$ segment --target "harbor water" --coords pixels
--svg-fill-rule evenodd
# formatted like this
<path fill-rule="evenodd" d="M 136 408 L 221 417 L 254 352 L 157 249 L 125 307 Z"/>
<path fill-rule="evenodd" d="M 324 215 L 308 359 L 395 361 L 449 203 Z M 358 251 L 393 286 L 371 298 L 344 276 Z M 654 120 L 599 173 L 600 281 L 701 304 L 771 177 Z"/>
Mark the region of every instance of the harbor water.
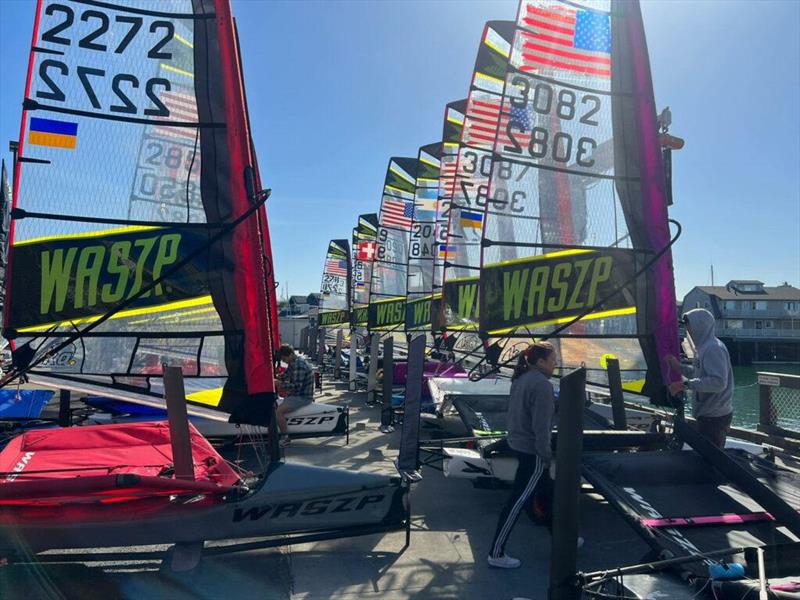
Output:
<path fill-rule="evenodd" d="M 800 365 L 774 364 L 760 364 L 753 366 L 744 366 L 734 367 L 734 374 L 735 388 L 733 401 L 734 407 L 733 425 L 738 427 L 755 429 L 759 418 L 759 387 L 757 383 L 757 372 L 763 372 L 786 373 L 800 375 Z M 791 419 L 784 425 L 796 430 L 800 430 L 800 397 L 793 399 L 797 403 L 796 410 L 792 411 L 798 418 Z"/>

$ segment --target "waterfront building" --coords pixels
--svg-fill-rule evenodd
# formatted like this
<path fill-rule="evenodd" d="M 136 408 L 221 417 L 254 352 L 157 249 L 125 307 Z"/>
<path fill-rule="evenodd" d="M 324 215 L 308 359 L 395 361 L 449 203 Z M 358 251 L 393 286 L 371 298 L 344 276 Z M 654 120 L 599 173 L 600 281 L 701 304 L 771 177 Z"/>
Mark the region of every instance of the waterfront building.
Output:
<path fill-rule="evenodd" d="M 706 308 L 714 315 L 717 322 L 716 334 L 728 347 L 734 364 L 745 365 L 761 362 L 787 362 L 800 363 L 800 289 L 785 283 L 778 286 L 765 286 L 763 282 L 755 280 L 732 280 L 724 286 L 696 286 L 684 297 L 682 311 L 687 311 L 696 308 Z"/>

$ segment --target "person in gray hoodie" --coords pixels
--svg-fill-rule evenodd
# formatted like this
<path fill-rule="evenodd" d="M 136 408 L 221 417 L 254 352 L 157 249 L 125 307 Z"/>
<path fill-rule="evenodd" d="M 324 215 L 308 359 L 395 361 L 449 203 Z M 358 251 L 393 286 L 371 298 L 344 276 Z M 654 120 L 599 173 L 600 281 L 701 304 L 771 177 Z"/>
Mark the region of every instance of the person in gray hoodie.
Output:
<path fill-rule="evenodd" d="M 555 405 L 553 387 L 549 380 L 553 373 L 557 363 L 555 348 L 550 343 L 542 342 L 533 344 L 520 354 L 520 358 L 513 375 L 507 414 L 507 442 L 519 461 L 511 494 L 501 513 L 487 561 L 490 566 L 504 568 L 520 567 L 521 561 L 505 554 L 505 544 L 523 506 L 530 500 L 537 488 L 545 485 L 552 454 L 551 447 L 551 434 Z"/>
<path fill-rule="evenodd" d="M 695 392 L 693 415 L 696 419 L 699 432 L 710 440 L 719 448 L 724 448 L 726 437 L 730 427 L 733 413 L 732 401 L 734 386 L 733 372 L 727 347 L 715 336 L 715 319 L 709 311 L 704 309 L 693 309 L 684 314 L 683 321 L 695 348 L 695 358 L 692 365 L 681 365 L 676 357 L 668 355 L 667 360 L 671 368 L 681 371 L 685 378 L 670 385 L 670 392 L 674 395 L 687 389 Z"/>

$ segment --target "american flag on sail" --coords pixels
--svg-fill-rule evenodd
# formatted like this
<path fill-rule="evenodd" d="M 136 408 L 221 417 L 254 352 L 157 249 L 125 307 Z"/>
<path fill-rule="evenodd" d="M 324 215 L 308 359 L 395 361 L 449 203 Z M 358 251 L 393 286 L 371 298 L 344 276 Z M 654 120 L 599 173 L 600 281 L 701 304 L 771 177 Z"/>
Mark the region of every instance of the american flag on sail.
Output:
<path fill-rule="evenodd" d="M 197 109 L 194 96 L 190 93 L 172 92 L 162 92 L 160 99 L 164 105 L 169 111 L 169 120 L 176 122 L 189 122 L 194 123 L 198 122 Z M 172 127 L 165 125 L 156 125 L 153 131 L 153 134 L 167 138 L 175 139 L 176 137 L 193 143 L 197 134 L 197 129 L 193 127 Z"/>
<path fill-rule="evenodd" d="M 449 144 L 445 144 L 445 149 L 449 152 L 441 158 L 440 167 L 439 192 L 440 198 L 452 198 L 454 192 L 455 178 L 457 172 L 458 160 L 458 145 L 454 144 L 452 150 L 448 148 Z"/>
<path fill-rule="evenodd" d="M 410 230 L 412 221 L 413 211 L 413 201 L 397 197 L 385 196 L 383 202 L 381 209 L 381 224 L 384 226 L 395 226 L 404 229 Z"/>
<path fill-rule="evenodd" d="M 519 106 L 507 98 L 503 104 L 498 96 L 487 96 L 473 104 L 473 110 L 468 110 L 468 116 L 464 131 L 464 144 L 489 150 L 494 150 L 496 141 L 502 152 L 504 145 L 513 145 L 508 133 L 510 120 L 512 123 L 512 135 L 523 150 L 530 144 L 532 122 L 531 115 L 531 109 L 529 105 Z"/>
<path fill-rule="evenodd" d="M 521 12 L 521 26 L 529 31 L 522 31 L 521 70 L 531 72 L 539 71 L 543 68 L 553 68 L 606 78 L 611 77 L 611 31 L 610 16 L 607 14 L 565 6 L 546 8 L 534 6 L 529 1 Z"/>
<path fill-rule="evenodd" d="M 330 258 L 326 260 L 325 271 L 328 274 L 343 276 L 347 275 L 347 260 L 332 259 Z"/>
<path fill-rule="evenodd" d="M 501 111 L 501 97 L 491 94 L 483 94 L 479 96 L 471 94 L 468 102 L 462 139 L 465 144 L 491 150 L 497 135 L 498 121 Z"/>

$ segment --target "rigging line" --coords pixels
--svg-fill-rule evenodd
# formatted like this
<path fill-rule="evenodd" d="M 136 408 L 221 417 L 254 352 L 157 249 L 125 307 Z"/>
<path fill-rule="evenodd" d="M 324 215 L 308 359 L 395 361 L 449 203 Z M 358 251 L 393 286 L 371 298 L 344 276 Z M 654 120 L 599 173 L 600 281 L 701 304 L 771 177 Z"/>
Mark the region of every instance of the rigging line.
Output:
<path fill-rule="evenodd" d="M 187 175 L 185 188 L 186 206 L 186 223 L 189 223 L 191 215 L 191 210 L 189 193 L 189 189 L 193 167 L 194 166 L 197 152 L 197 148 L 199 140 L 200 129 L 198 128 L 196 132 L 193 149 L 192 150 L 192 156 Z"/>
<path fill-rule="evenodd" d="M 460 366 L 466 359 L 475 354 L 480 350 L 486 350 L 485 343 L 481 343 L 483 344 L 478 345 L 469 352 L 470 353 L 465 354 L 460 358 L 456 360 L 454 364 Z"/>
<path fill-rule="evenodd" d="M 109 2 L 104 2 L 100 0 L 71 0 L 74 2 L 124 12 L 177 19 L 189 19 L 193 20 L 208 19 L 212 19 L 216 17 L 216 13 L 205 13 L 201 14 L 189 13 L 175 13 L 151 10 L 121 5 L 113 4 Z"/>
<path fill-rule="evenodd" d="M 597 308 L 601 306 L 648 270 L 656 262 L 670 249 L 679 238 L 682 232 L 682 227 L 678 221 L 673 219 L 668 219 L 668 222 L 674 224 L 678 229 L 676 233 L 665 246 L 638 270 L 634 274 L 592 305 L 574 317 L 551 332 L 539 338 L 539 341 L 544 341 L 560 333 L 592 312 Z M 516 357 L 507 360 L 502 363 L 495 366 L 486 373 L 482 374 L 477 373 L 476 369 L 487 359 L 485 355 L 479 363 L 470 370 L 468 376 L 471 381 L 479 381 L 487 376 L 498 372 L 501 368 L 506 367 L 513 363 Z M 508 343 L 512 338 L 507 336 L 503 349 Z"/>
<path fill-rule="evenodd" d="M 127 117 L 77 109 L 42 104 L 35 100 L 26 97 L 23 103 L 23 108 L 29 111 L 42 110 L 90 118 L 149 125 L 160 125 L 169 127 L 223 129 L 226 127 L 226 123 L 211 122 L 183 122 L 135 117 Z"/>
<path fill-rule="evenodd" d="M 59 221 L 116 225 L 149 227 L 154 228 L 167 228 L 172 227 L 186 229 L 217 229 L 226 226 L 222 223 L 184 222 L 158 222 L 139 220 L 90 217 L 28 211 L 18 208 L 14 208 L 11 213 L 12 219 L 18 220 L 28 218 Z"/>
<path fill-rule="evenodd" d="M 252 205 L 238 217 L 212 236 L 203 244 L 176 263 L 147 285 L 93 322 L 74 334 L 27 365 L 21 368 L 14 366 L 11 371 L 0 379 L 0 390 L 12 381 L 24 375 L 49 358 L 56 355 L 62 350 L 81 337 L 84 333 L 88 333 L 154 289 L 161 283 L 187 265 L 198 256 L 207 251 L 210 247 L 232 231 L 265 204 L 271 194 L 271 190 L 267 189 L 257 193 L 251 199 Z M 31 342 L 26 342 L 27 346 Z"/>
<path fill-rule="evenodd" d="M 605 246 L 585 245 L 574 244 L 572 245 L 566 244 L 531 242 L 506 241 L 498 240 L 492 240 L 485 237 L 482 243 L 483 247 L 488 247 L 495 246 L 499 247 L 540 248 L 548 248 L 602 251 L 611 249 L 616 250 L 627 251 L 639 254 L 654 254 L 653 250 L 638 248 L 620 248 L 615 245 Z M 622 240 L 616 240 L 613 244 L 617 244 Z M 546 256 L 544 254 L 539 256 Z"/>

